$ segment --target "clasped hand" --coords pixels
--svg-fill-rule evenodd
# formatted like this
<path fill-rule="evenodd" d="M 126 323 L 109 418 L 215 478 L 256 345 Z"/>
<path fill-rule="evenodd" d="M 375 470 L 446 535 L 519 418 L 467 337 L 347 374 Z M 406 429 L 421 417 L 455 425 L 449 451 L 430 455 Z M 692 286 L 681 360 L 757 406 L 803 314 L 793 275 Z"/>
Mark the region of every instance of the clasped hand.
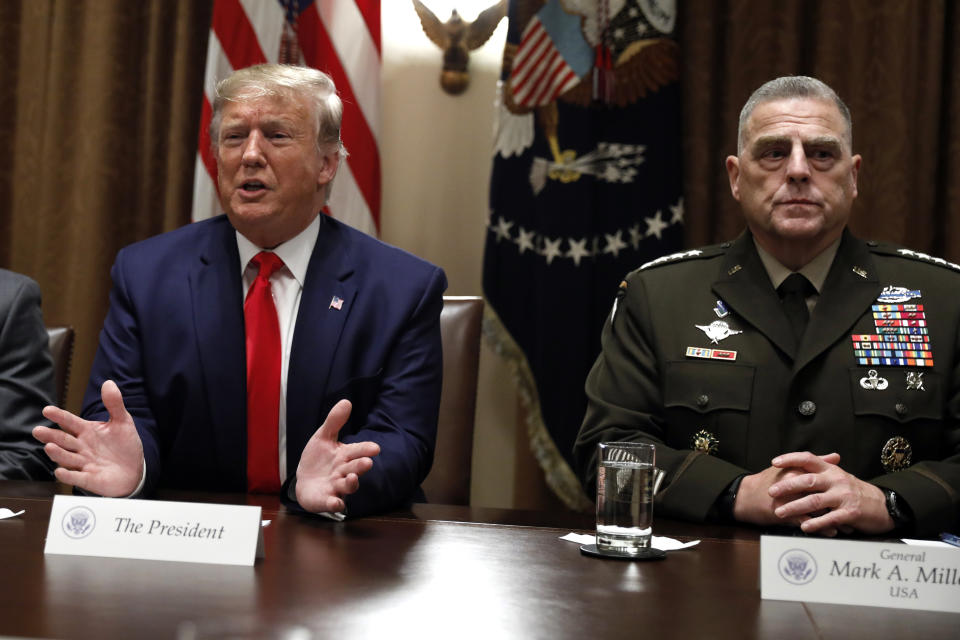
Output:
<path fill-rule="evenodd" d="M 819 456 L 806 452 L 794 452 L 781 455 L 773 459 L 770 467 L 757 474 L 745 476 L 742 480 L 734 507 L 734 516 L 737 520 L 762 525 L 796 525 L 806 533 L 834 536 L 839 532 L 848 533 L 855 531 L 868 534 L 886 533 L 895 526 L 886 509 L 884 495 L 878 487 L 863 481 L 839 467 L 840 455 L 835 453 Z"/>

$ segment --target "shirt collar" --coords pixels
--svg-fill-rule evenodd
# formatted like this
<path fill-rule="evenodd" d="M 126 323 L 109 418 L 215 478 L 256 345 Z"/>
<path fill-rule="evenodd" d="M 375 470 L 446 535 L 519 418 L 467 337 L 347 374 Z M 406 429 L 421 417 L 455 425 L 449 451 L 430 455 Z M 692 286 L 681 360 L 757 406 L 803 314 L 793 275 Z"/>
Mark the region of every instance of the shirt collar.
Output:
<path fill-rule="evenodd" d="M 837 253 L 841 240 L 839 236 L 835 241 L 797 272 L 805 276 L 815 288 L 819 295 L 834 259 Z M 753 241 L 762 262 L 775 289 L 793 272 L 761 247 L 754 236 Z"/>
<path fill-rule="evenodd" d="M 320 220 L 318 214 L 306 228 L 297 235 L 271 250 L 279 256 L 286 267 L 302 288 L 311 256 L 315 247 L 319 232 Z M 263 250 L 237 231 L 236 233 L 240 262 L 241 275 L 247 267 L 250 261 L 255 255 Z"/>

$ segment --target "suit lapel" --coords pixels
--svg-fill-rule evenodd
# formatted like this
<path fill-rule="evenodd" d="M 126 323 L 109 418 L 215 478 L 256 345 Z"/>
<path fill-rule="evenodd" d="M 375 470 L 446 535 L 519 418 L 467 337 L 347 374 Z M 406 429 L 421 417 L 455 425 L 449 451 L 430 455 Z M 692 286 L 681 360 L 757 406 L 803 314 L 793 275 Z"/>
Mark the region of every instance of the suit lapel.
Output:
<path fill-rule="evenodd" d="M 794 372 L 798 371 L 850 331 L 855 324 L 881 292 L 881 286 L 873 259 L 866 247 L 846 230 L 823 287 L 823 292 L 812 314 L 794 366 Z"/>
<path fill-rule="evenodd" d="M 309 263 L 300 303 L 290 355 L 287 383 L 287 457 L 292 472 L 306 442 L 327 416 L 320 414 L 322 399 L 333 390 L 328 388 L 332 364 L 346 322 L 353 308 L 357 293 L 356 283 L 352 279 L 354 271 L 348 237 L 336 223 L 321 214 L 321 226 L 315 247 Z M 335 304 L 335 297 L 341 302 Z"/>
<path fill-rule="evenodd" d="M 196 331 L 204 384 L 216 443 L 217 467 L 229 485 L 246 486 L 246 365 L 241 273 L 235 233 L 231 225 L 225 223 L 216 227 L 190 276 L 192 310 Z"/>
<path fill-rule="evenodd" d="M 713 283 L 713 291 L 722 298 L 729 308 L 767 337 L 773 343 L 792 358 L 797 354 L 797 345 L 788 321 L 780 305 L 779 300 L 753 244 L 753 240 L 749 232 L 744 232 L 734 243 L 731 249 L 727 254 L 717 280 Z"/>

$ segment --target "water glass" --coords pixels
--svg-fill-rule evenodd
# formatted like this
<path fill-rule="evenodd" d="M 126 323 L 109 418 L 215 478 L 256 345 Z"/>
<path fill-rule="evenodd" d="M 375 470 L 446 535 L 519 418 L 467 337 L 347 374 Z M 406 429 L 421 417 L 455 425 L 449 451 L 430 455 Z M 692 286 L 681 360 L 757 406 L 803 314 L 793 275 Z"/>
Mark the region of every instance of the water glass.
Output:
<path fill-rule="evenodd" d="M 613 442 L 598 444 L 598 464 L 596 514 L 596 544 L 598 552 L 630 555 L 642 553 L 651 546 L 655 468 L 655 446 L 647 443 Z"/>

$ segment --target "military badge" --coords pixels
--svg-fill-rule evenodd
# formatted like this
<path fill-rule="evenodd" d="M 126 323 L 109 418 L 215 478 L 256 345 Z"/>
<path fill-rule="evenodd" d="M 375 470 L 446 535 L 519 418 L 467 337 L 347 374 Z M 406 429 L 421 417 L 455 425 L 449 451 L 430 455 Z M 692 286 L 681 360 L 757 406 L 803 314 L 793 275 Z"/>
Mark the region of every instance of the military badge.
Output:
<path fill-rule="evenodd" d="M 716 305 L 713 310 L 717 316 L 721 319 L 729 315 L 729 312 L 722 300 L 717 299 Z"/>
<path fill-rule="evenodd" d="M 701 429 L 693 435 L 691 442 L 691 448 L 696 451 L 700 451 L 709 455 L 716 455 L 719 447 L 719 440 L 710 432 Z"/>
<path fill-rule="evenodd" d="M 707 325 L 694 325 L 698 328 L 701 329 L 714 344 L 718 344 L 720 340 L 725 339 L 730 336 L 742 333 L 741 330 L 732 330 L 726 321 L 717 320 Z"/>
<path fill-rule="evenodd" d="M 924 391 L 925 389 L 923 385 L 923 372 L 916 372 L 908 371 L 906 374 L 906 390 L 915 390 Z"/>
<path fill-rule="evenodd" d="M 912 462 L 912 447 L 906 439 L 900 436 L 896 436 L 889 439 L 885 444 L 881 452 L 881 463 L 885 471 L 889 473 L 903 470 L 910 466 Z"/>
<path fill-rule="evenodd" d="M 860 379 L 860 385 L 863 389 L 870 390 L 884 390 L 888 388 L 889 384 L 888 380 L 879 376 L 876 370 L 871 369 L 868 372 L 867 376 Z"/>
<path fill-rule="evenodd" d="M 686 348 L 685 355 L 688 357 L 705 359 L 726 360 L 731 361 L 736 360 L 737 355 L 737 351 L 733 350 L 716 349 L 690 346 Z"/>
<path fill-rule="evenodd" d="M 885 304 L 906 302 L 912 299 L 921 297 L 921 292 L 918 290 L 910 290 L 906 287 L 892 286 L 885 286 L 877 300 L 877 301 Z"/>
<path fill-rule="evenodd" d="M 854 354 L 860 366 L 873 365 L 923 367 L 933 367 L 933 359 L 924 307 L 923 304 L 873 304 L 871 309 L 875 327 L 875 334 L 852 334 Z M 897 295 L 902 297 L 907 290 L 902 287 L 885 287 L 884 292 L 894 289 L 898 290 Z M 908 291 L 908 293 L 919 295 L 919 291 Z M 880 296 L 881 301 L 886 293 Z"/>

